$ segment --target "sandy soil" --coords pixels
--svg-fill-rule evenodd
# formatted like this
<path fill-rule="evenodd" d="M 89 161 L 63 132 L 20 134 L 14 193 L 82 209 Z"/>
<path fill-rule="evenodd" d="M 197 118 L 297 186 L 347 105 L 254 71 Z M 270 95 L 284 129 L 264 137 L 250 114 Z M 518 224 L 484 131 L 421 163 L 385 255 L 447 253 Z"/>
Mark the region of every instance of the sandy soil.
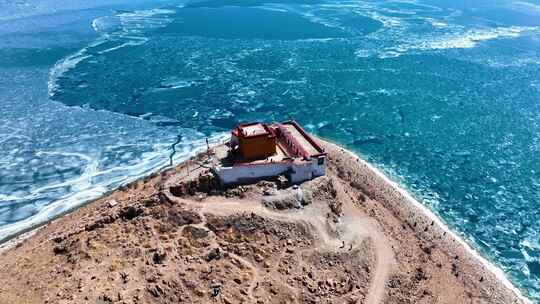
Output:
<path fill-rule="evenodd" d="M 327 176 L 297 186 L 278 190 L 276 182 L 268 181 L 226 190 L 216 189 L 214 181 L 206 175 L 205 156 L 201 154 L 175 168 L 140 180 L 44 226 L 27 239 L 3 250 L 0 256 L 0 303 L 371 303 L 523 303 L 519 296 L 443 226 L 412 205 L 408 199 L 379 176 L 364 162 L 336 145 L 324 143 L 330 159 Z"/>

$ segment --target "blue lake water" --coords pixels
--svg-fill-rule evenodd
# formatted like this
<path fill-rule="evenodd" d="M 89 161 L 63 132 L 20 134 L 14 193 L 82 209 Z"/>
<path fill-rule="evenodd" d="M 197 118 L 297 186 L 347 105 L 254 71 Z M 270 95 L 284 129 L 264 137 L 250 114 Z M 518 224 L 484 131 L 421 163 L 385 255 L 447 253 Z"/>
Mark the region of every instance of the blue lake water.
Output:
<path fill-rule="evenodd" d="M 135 1 L 103 1 L 0 1 L 0 239 L 59 214 L 120 185 L 166 165 L 177 135 L 182 137 L 175 156 L 176 163 L 203 148 L 205 136 L 217 141 L 237 122 L 256 120 L 277 121 L 294 118 L 312 132 L 340 143 L 364 156 L 405 186 L 474 246 L 501 268 L 530 298 L 540 301 L 540 81 L 540 1 L 364 1 L 281 0 Z"/>

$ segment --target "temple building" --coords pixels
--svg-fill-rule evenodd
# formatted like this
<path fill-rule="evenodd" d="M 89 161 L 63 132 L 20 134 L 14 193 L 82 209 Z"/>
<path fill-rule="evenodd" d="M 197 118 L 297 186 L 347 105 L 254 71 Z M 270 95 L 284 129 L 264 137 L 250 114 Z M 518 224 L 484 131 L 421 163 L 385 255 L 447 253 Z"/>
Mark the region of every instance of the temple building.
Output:
<path fill-rule="evenodd" d="M 321 146 L 295 121 L 282 122 L 269 125 L 258 122 L 238 125 L 231 133 L 231 139 L 228 144 L 229 148 L 227 155 L 223 156 L 219 165 L 213 168 L 214 173 L 219 177 L 221 183 L 225 185 L 238 184 L 245 184 L 280 176 L 285 176 L 293 185 L 325 174 L 326 162 L 326 154 Z"/>

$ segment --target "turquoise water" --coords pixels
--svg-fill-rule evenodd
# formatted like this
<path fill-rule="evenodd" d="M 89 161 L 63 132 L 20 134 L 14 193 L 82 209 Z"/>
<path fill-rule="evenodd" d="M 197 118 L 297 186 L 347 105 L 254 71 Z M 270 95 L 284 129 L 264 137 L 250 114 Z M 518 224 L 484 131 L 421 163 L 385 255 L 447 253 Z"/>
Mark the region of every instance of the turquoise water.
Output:
<path fill-rule="evenodd" d="M 238 122 L 256 120 L 274 121 L 295 118 L 311 132 L 338 142 L 366 157 L 410 190 L 475 247 L 502 268 L 513 281 L 536 302 L 540 300 L 540 30 L 540 2 L 504 1 L 366 1 L 213 0 L 192 2 L 157 1 L 44 1 L 0 2 L 0 232 L 0 238 L 47 219 L 119 185 L 166 165 L 177 135 L 183 136 L 175 162 L 204 147 L 204 137 L 220 138 Z"/>

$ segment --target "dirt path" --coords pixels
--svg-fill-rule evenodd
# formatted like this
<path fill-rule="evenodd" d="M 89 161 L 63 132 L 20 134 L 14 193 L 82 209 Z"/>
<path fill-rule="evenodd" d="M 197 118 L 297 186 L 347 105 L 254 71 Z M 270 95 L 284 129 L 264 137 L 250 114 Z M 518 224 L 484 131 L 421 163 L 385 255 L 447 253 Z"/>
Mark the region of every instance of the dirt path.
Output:
<path fill-rule="evenodd" d="M 374 304 L 381 303 L 384 297 L 385 288 L 387 279 L 390 272 L 394 263 L 394 259 L 392 251 L 388 243 L 383 240 L 385 239 L 380 239 L 380 235 L 374 235 L 373 237 L 380 240 L 375 242 L 376 258 L 376 269 L 367 297 L 367 304 Z"/>
<path fill-rule="evenodd" d="M 268 209 L 257 202 L 251 202 L 220 199 L 216 201 L 211 198 L 196 205 L 203 218 L 208 213 L 223 216 L 228 216 L 243 213 L 252 213 L 272 219 L 287 222 L 304 224 L 311 228 L 318 242 L 311 250 L 338 252 L 346 251 L 356 248 L 366 238 L 370 238 L 374 244 L 376 255 L 376 264 L 366 303 L 371 304 L 381 303 L 384 297 L 385 283 L 394 263 L 393 253 L 387 240 L 377 227 L 376 223 L 360 215 L 352 207 L 348 210 L 338 226 L 340 232 L 337 238 L 330 235 L 325 228 L 325 218 L 313 210 L 305 210 L 290 212 L 276 212 Z M 253 291 L 260 277 L 258 271 L 254 265 L 238 256 L 232 256 L 249 267 L 254 274 L 248 290 L 248 296 L 254 303 Z"/>
<path fill-rule="evenodd" d="M 373 242 L 376 255 L 376 261 L 375 270 L 366 299 L 366 304 L 377 304 L 383 301 L 386 283 L 386 281 L 392 269 L 395 265 L 395 261 L 392 249 L 386 238 L 377 227 L 377 223 L 371 219 L 366 218 L 358 215 L 356 211 L 350 208 L 340 223 L 340 228 L 344 229 L 341 239 L 349 243 L 354 243 L 360 241 L 364 238 L 369 237 Z"/>
<path fill-rule="evenodd" d="M 251 303 L 256 303 L 255 296 L 254 298 L 253 292 L 256 287 L 260 277 L 259 271 L 255 265 L 242 257 L 230 252 L 229 251 L 228 255 L 235 260 L 249 268 L 252 273 L 252 277 L 247 293 L 248 298 L 253 302 Z M 205 229 L 207 225 L 207 220 L 205 214 L 208 213 L 200 209 L 198 213 L 201 218 L 201 222 L 197 224 L 192 224 L 193 228 L 194 227 Z M 218 248 L 220 247 L 218 243 L 215 238 L 210 240 L 210 246 L 214 248 Z M 216 214 L 216 211 L 211 213 Z"/>
<path fill-rule="evenodd" d="M 254 290 L 255 289 L 260 278 L 259 270 L 252 263 L 245 259 L 235 254 L 231 253 L 228 255 L 237 260 L 248 267 L 252 272 L 253 276 L 250 283 L 247 293 L 247 295 L 251 300 L 254 303 L 256 303 L 256 300 L 253 294 Z"/>
<path fill-rule="evenodd" d="M 300 188 L 312 196 L 301 197 L 306 207 L 281 211 L 261 205 L 265 191 L 274 186 L 266 183 L 249 185 L 207 195 L 207 172 L 198 166 L 206 158 L 202 154 L 176 168 L 163 171 L 127 185 L 91 203 L 22 236 L 0 255 L 0 303 L 103 303 L 107 302 L 146 303 L 253 303 L 258 301 L 276 303 L 432 303 L 443 304 L 466 303 L 529 303 L 506 279 L 503 274 L 482 259 L 423 206 L 372 166 L 340 147 L 325 143 L 325 149 L 329 154 L 326 177 L 303 184 Z M 295 207 L 300 198 L 291 189 L 274 193 L 280 208 Z M 181 184 L 189 179 L 199 183 Z M 292 194 L 297 201 L 288 201 Z"/>

